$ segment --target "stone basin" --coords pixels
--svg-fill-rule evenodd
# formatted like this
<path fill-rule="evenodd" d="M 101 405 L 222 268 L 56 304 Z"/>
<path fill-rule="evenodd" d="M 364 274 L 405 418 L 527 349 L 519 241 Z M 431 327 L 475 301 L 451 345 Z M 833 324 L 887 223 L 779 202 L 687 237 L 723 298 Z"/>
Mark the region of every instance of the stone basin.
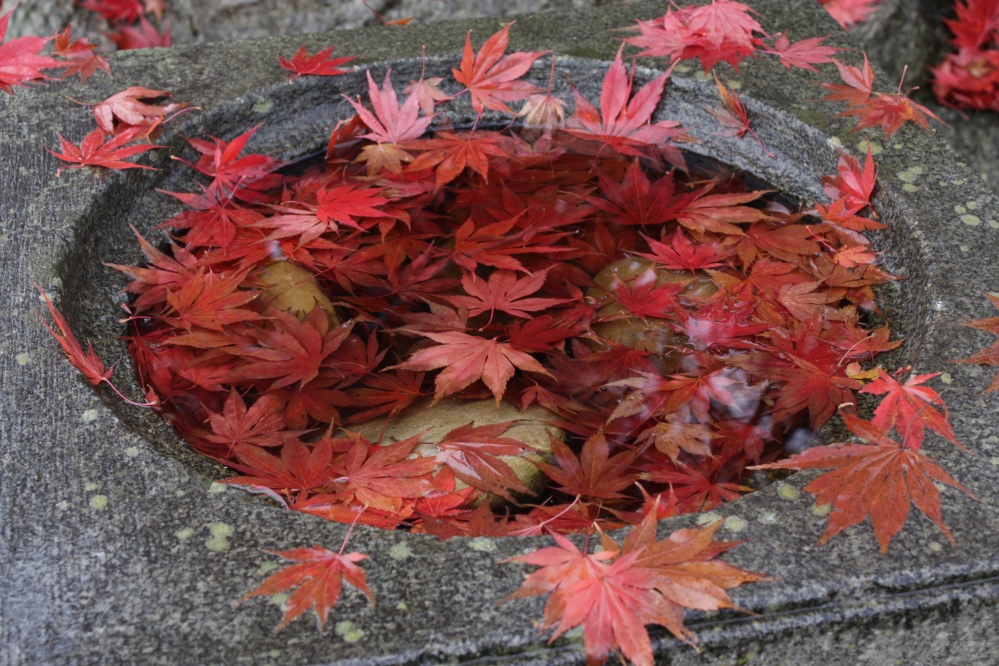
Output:
<path fill-rule="evenodd" d="M 349 546 L 370 556 L 364 565 L 378 606 L 348 590 L 333 611 L 327 635 L 300 619 L 276 635 L 279 607 L 264 600 L 235 603 L 261 582 L 277 558 L 262 552 L 320 544 L 336 549 L 347 527 L 278 508 L 218 482 L 227 472 L 187 450 L 165 422 L 94 391 L 71 369 L 35 314 L 41 307 L 33 282 L 51 292 L 82 340 L 90 339 L 126 389 L 138 396 L 120 325 L 123 277 L 102 263 L 136 263 L 141 257 L 127 223 L 146 233 L 175 209 L 153 189 L 184 190 L 191 177 L 162 151 L 144 159 L 162 172 L 66 172 L 56 179 L 56 161 L 43 150 L 56 144 L 56 131 L 75 141 L 92 127 L 91 112 L 64 99 L 99 100 L 132 84 L 164 89 L 204 110 L 181 117 L 160 140 L 182 157 L 189 153 L 179 135 L 232 137 L 263 121 L 249 149 L 290 160 L 320 149 L 334 120 L 352 113 L 342 97 L 366 91 L 365 67 L 379 80 L 390 64 L 397 82 L 420 76 L 420 46 L 428 45 L 427 76 L 444 73 L 458 62 L 467 29 L 480 41 L 502 25 L 494 19 L 308 36 L 310 51 L 336 42 L 338 54 L 364 54 L 357 72 L 334 78 L 288 81 L 274 54 L 293 52 L 304 38 L 292 37 L 120 54 L 112 59 L 115 77 L 47 84 L 5 99 L 0 124 L 0 482 L 0 663 L 244 663 L 415 664 L 430 663 L 583 664 L 581 638 L 569 636 L 550 646 L 534 627 L 544 607 L 542 598 L 497 604 L 517 588 L 528 568 L 498 561 L 550 544 L 549 538 L 449 539 L 358 527 Z M 951 362 L 991 343 L 991 336 L 955 323 L 994 314 L 981 292 L 999 291 L 999 202 L 942 140 L 908 126 L 886 141 L 871 133 L 881 170 L 875 208 L 889 228 L 875 240 L 890 270 L 906 277 L 879 294 L 893 328 L 907 337 L 889 363 L 944 374 L 942 386 L 956 436 L 977 455 L 968 455 L 936 438 L 926 450 L 980 499 L 943 491 L 944 518 L 960 545 L 952 548 L 927 518 L 915 514 L 883 558 L 867 522 L 815 548 L 827 518 L 800 489 L 814 475 L 799 473 L 708 514 L 663 520 L 661 533 L 721 517 L 720 538 L 747 540 L 725 559 L 777 579 L 734 590 L 734 603 L 754 613 L 688 613 L 688 626 L 700 634 L 700 654 L 653 630 L 654 643 L 663 663 L 823 663 L 987 664 L 999 661 L 994 629 L 999 593 L 999 486 L 999 433 L 995 395 L 979 396 L 992 374 L 983 368 Z M 719 105 L 713 81 L 687 66 L 675 73 L 657 116 L 682 121 L 703 142 L 690 147 L 804 200 L 821 196 L 820 177 L 835 171 L 837 145 L 858 153 L 867 137 L 833 116 L 839 105 L 819 103 L 816 73 L 789 72 L 774 61 L 746 61 L 736 76 L 758 134 L 777 158 L 766 158 L 755 142 L 713 136 L 707 108 Z M 603 74 L 618 48 L 615 29 L 663 12 L 659 3 L 522 18 L 511 32 L 511 50 L 552 50 L 558 57 L 558 93 L 570 99 L 567 78 L 589 99 L 597 99 Z M 756 0 L 768 32 L 789 31 L 793 39 L 841 32 L 816 5 Z M 541 61 L 528 77 L 546 86 L 549 63 Z M 639 69 L 638 84 L 656 74 L 656 69 Z M 471 109 L 457 109 L 455 121 L 471 120 Z M 878 89 L 892 90 L 896 84 L 881 76 Z"/>

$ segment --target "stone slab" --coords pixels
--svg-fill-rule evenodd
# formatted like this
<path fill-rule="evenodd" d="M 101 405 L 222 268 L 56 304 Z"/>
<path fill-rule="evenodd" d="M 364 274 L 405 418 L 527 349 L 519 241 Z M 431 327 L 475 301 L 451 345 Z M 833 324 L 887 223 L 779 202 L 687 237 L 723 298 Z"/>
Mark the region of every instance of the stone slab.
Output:
<path fill-rule="evenodd" d="M 340 95 L 362 92 L 367 64 L 379 78 L 389 62 L 398 82 L 418 76 L 420 46 L 428 46 L 428 71 L 445 73 L 457 60 L 468 28 L 480 39 L 502 25 L 494 18 L 403 28 L 379 28 L 304 37 L 312 49 L 335 42 L 340 52 L 364 54 L 357 72 L 332 79 L 288 81 L 273 54 L 297 49 L 297 36 L 114 55 L 115 77 L 53 83 L 3 98 L 0 119 L 0 456 L 0 664 L 75 663 L 429 664 L 433 663 L 578 664 L 584 661 L 578 635 L 548 645 L 532 624 L 541 617 L 542 599 L 498 603 L 517 588 L 528 568 L 498 561 L 550 543 L 547 539 L 437 539 L 359 527 L 349 546 L 371 555 L 365 566 L 378 606 L 349 590 L 335 609 L 326 635 L 304 619 L 273 635 L 280 609 L 262 598 L 237 605 L 235 600 L 258 585 L 275 559 L 261 551 L 341 543 L 346 527 L 277 508 L 217 482 L 225 472 L 188 452 L 164 423 L 93 391 L 68 365 L 34 314 L 42 307 L 33 283 L 51 291 L 78 332 L 118 365 L 116 377 L 127 380 L 130 368 L 118 323 L 122 278 L 101 262 L 133 263 L 140 257 L 125 223 L 134 222 L 145 232 L 171 212 L 171 203 L 151 188 L 180 189 L 190 178 L 162 153 L 144 159 L 163 171 L 108 173 L 80 170 L 54 177 L 58 162 L 47 153 L 58 131 L 76 141 L 93 126 L 89 111 L 65 99 L 98 100 L 131 84 L 164 89 L 204 110 L 181 117 L 162 139 L 176 155 L 189 155 L 179 134 L 231 137 L 264 120 L 251 148 L 288 158 L 314 151 L 335 119 L 350 111 Z M 994 632 L 999 586 L 996 396 L 979 396 L 992 374 L 979 367 L 950 362 L 991 343 L 991 336 L 954 323 L 994 314 L 980 292 L 999 291 L 999 203 L 939 138 L 909 126 L 884 143 L 872 132 L 881 169 L 876 208 L 890 229 L 877 238 L 889 268 L 907 277 L 882 294 L 890 320 L 908 339 L 893 361 L 914 364 L 918 372 L 943 371 L 954 431 L 976 456 L 933 441 L 927 451 L 980 499 L 944 490 L 944 515 L 960 546 L 952 548 L 928 520 L 915 515 L 883 558 L 866 523 L 820 547 L 814 546 L 826 520 L 801 490 L 811 475 L 796 475 L 719 509 L 722 537 L 748 540 L 726 558 L 740 567 L 770 573 L 778 579 L 734 590 L 734 602 L 753 613 L 687 614 L 704 647 L 698 654 L 658 632 L 654 644 L 663 664 L 818 663 L 993 664 L 999 662 Z M 766 159 L 754 142 L 714 136 L 705 107 L 718 104 L 713 82 L 686 66 L 674 76 L 658 115 L 680 119 L 704 142 L 694 147 L 804 199 L 820 196 L 819 177 L 835 170 L 837 143 L 857 152 L 864 138 L 835 116 L 838 105 L 815 102 L 817 74 L 786 71 L 772 61 L 746 62 L 736 77 L 758 133 L 778 158 Z M 513 50 L 551 49 L 583 95 L 595 100 L 606 64 L 618 49 L 615 29 L 662 13 L 659 3 L 523 17 L 510 35 Z M 754 0 L 768 31 L 788 30 L 795 38 L 837 33 L 835 25 L 812 4 Z M 696 515 L 663 521 L 663 533 L 707 518 Z M 546 62 L 529 73 L 539 83 L 548 82 Z M 657 71 L 641 70 L 639 83 Z"/>

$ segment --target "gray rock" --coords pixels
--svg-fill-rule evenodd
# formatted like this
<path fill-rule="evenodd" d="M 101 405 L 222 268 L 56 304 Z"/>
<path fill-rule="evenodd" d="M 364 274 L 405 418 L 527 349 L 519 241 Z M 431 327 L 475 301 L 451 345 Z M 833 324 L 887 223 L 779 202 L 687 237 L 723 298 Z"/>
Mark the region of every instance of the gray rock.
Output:
<path fill-rule="evenodd" d="M 137 395 L 119 321 L 123 278 L 102 263 L 135 263 L 140 257 L 127 222 L 146 232 L 176 209 L 152 188 L 184 189 L 191 176 L 163 151 L 142 159 L 162 172 L 56 171 L 55 132 L 78 141 L 94 123 L 89 111 L 65 99 L 98 100 L 131 84 L 164 89 L 204 110 L 180 117 L 162 139 L 175 155 L 192 157 L 179 135 L 231 137 L 265 120 L 250 149 L 288 158 L 318 150 L 334 120 L 351 112 L 340 95 L 364 91 L 364 65 L 380 75 L 391 61 L 397 82 L 418 76 L 421 44 L 430 51 L 429 73 L 446 74 L 457 60 L 468 28 L 488 36 L 500 23 L 498 19 L 325 34 L 304 38 L 312 48 L 335 42 L 342 53 L 364 53 L 361 70 L 337 78 L 289 81 L 273 54 L 297 49 L 301 36 L 115 55 L 115 77 L 54 83 L 3 97 L 0 125 L 0 538 L 0 664 L 203 663 L 427 664 L 431 663 L 578 664 L 584 661 L 578 637 L 548 645 L 535 628 L 545 602 L 540 598 L 497 604 L 519 586 L 528 567 L 497 562 L 552 543 L 548 538 L 436 541 L 430 537 L 358 527 L 348 547 L 371 555 L 364 564 L 378 606 L 349 590 L 335 608 L 326 636 L 304 619 L 273 635 L 280 609 L 263 598 L 236 605 L 235 600 L 258 585 L 276 558 L 263 552 L 320 543 L 336 549 L 347 527 L 283 510 L 215 482 L 226 472 L 187 451 L 167 425 L 92 388 L 71 370 L 34 313 L 41 307 L 33 282 L 52 292 L 82 339 L 93 341 L 127 391 Z M 716 136 L 706 107 L 718 105 L 715 87 L 690 66 L 677 71 L 657 114 L 683 121 L 703 141 L 693 147 L 803 199 L 821 196 L 820 177 L 835 170 L 837 142 L 853 149 L 868 136 L 881 148 L 877 212 L 890 228 L 876 238 L 888 268 L 907 277 L 880 292 L 886 315 L 907 340 L 889 363 L 946 373 L 945 394 L 956 436 L 977 454 L 970 456 L 936 439 L 925 450 L 979 498 L 944 490 L 944 516 L 960 546 L 951 547 L 928 519 L 915 514 L 883 558 L 866 523 L 850 529 L 822 547 L 814 547 L 827 519 L 800 490 L 814 474 L 799 474 L 719 509 L 722 538 L 747 540 L 725 558 L 740 567 L 770 573 L 775 579 L 734 590 L 735 604 L 754 613 L 688 613 L 688 624 L 702 639 L 699 654 L 654 631 L 654 646 L 662 664 L 815 663 L 995 664 L 999 659 L 994 630 L 998 596 L 999 422 L 994 395 L 979 395 L 992 374 L 978 366 L 951 363 L 992 342 L 992 336 L 954 323 L 994 314 L 981 292 L 999 291 L 997 199 L 937 136 L 908 126 L 883 145 L 879 133 L 850 134 L 851 124 L 835 117 L 840 105 L 815 102 L 817 75 L 786 70 L 770 59 L 745 62 L 736 78 L 758 134 L 777 157 L 771 161 L 754 142 Z M 510 38 L 514 50 L 552 49 L 558 56 L 558 93 L 570 98 L 566 77 L 589 99 L 597 99 L 603 73 L 618 47 L 616 29 L 663 12 L 659 3 L 520 18 Z M 787 30 L 797 38 L 837 33 L 834 24 L 813 4 L 754 0 L 768 31 Z M 662 521 L 662 533 L 706 519 L 693 515 Z M 539 85 L 548 82 L 547 62 L 529 73 Z M 656 73 L 640 69 L 638 84 Z"/>

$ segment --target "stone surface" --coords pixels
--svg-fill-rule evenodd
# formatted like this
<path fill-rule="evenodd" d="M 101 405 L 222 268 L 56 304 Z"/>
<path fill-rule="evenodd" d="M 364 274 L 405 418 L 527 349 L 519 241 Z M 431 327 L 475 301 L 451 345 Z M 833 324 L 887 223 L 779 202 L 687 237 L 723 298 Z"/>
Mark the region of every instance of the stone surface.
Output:
<path fill-rule="evenodd" d="M 90 111 L 65 99 L 97 100 L 132 84 L 168 90 L 204 110 L 181 116 L 162 138 L 179 157 L 192 157 L 179 134 L 231 137 L 264 120 L 250 148 L 288 159 L 320 149 L 334 120 L 350 112 L 341 95 L 363 92 L 365 65 L 379 78 L 390 60 L 397 82 L 418 76 L 420 46 L 429 47 L 428 73 L 446 74 L 457 60 L 468 28 L 487 36 L 502 23 L 496 18 L 407 28 L 379 28 L 306 37 L 310 49 L 336 42 L 341 53 L 364 53 L 358 72 L 332 79 L 288 81 L 273 53 L 294 51 L 301 36 L 115 55 L 115 77 L 54 83 L 2 97 L 0 121 L 0 473 L 0 663 L 426 664 L 430 663 L 581 664 L 584 660 L 578 636 L 548 645 L 534 627 L 545 603 L 539 598 L 497 604 L 519 586 L 528 567 L 498 561 L 551 543 L 548 538 L 438 541 L 430 537 L 358 527 L 349 547 L 371 555 L 364 565 L 378 606 L 349 590 L 336 607 L 326 636 L 304 619 L 273 635 L 280 609 L 265 599 L 234 603 L 263 580 L 276 558 L 261 552 L 318 544 L 336 548 L 347 527 L 283 510 L 216 482 L 225 472 L 189 452 L 155 415 L 123 406 L 73 373 L 34 313 L 41 307 L 33 282 L 52 292 L 82 338 L 92 340 L 126 389 L 137 395 L 119 324 L 123 279 L 102 262 L 133 263 L 141 257 L 126 223 L 157 239 L 152 227 L 175 210 L 173 202 L 151 190 L 185 188 L 190 176 L 163 151 L 142 159 L 163 171 L 114 173 L 79 170 L 55 178 L 56 160 L 46 153 L 58 131 L 76 141 L 93 125 Z M 999 662 L 993 627 L 998 612 L 999 436 L 995 394 L 980 396 L 992 373 L 976 366 L 950 362 L 992 342 L 992 336 L 954 323 L 994 314 L 980 292 L 999 291 L 999 202 L 936 136 L 907 126 L 886 143 L 869 133 L 879 150 L 880 180 L 875 206 L 889 228 L 876 238 L 890 269 L 907 277 L 880 293 L 889 320 L 908 337 L 890 363 L 913 363 L 918 372 L 943 371 L 953 429 L 974 457 L 935 439 L 925 448 L 980 500 L 944 490 L 944 517 L 960 545 L 952 548 L 928 520 L 916 514 L 883 558 L 866 523 L 820 547 L 814 546 L 826 520 L 800 489 L 813 474 L 796 475 L 715 511 L 726 522 L 718 536 L 747 541 L 725 557 L 739 567 L 771 573 L 776 579 L 734 590 L 734 603 L 755 613 L 688 614 L 688 624 L 703 640 L 700 654 L 655 632 L 655 645 L 663 664 L 816 663 L 993 664 Z M 715 136 L 706 107 L 717 105 L 717 91 L 691 66 L 678 70 L 657 113 L 683 121 L 702 142 L 692 147 L 804 199 L 821 196 L 820 176 L 835 170 L 837 144 L 858 152 L 868 133 L 852 134 L 837 104 L 816 103 L 815 73 L 788 72 L 772 60 L 747 61 L 736 77 L 757 131 L 777 158 L 767 159 L 755 142 Z M 565 77 L 595 101 L 607 63 L 618 49 L 615 29 L 662 13 L 661 3 L 520 18 L 510 37 L 513 49 L 551 49 L 559 56 L 557 93 L 571 99 Z M 754 0 L 768 31 L 788 30 L 796 38 L 837 33 L 834 25 L 812 4 Z M 662 533 L 714 517 L 710 514 L 665 520 Z M 529 74 L 538 84 L 547 83 L 547 62 Z M 877 86 L 891 90 L 895 83 L 882 76 Z M 640 70 L 638 84 L 657 72 Z"/>

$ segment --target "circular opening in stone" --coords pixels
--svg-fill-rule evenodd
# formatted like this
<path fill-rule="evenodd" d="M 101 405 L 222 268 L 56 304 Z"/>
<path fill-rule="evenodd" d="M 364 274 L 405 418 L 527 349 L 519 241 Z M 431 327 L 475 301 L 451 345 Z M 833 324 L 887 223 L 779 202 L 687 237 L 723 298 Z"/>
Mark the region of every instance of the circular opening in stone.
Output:
<path fill-rule="evenodd" d="M 890 278 L 881 273 L 831 287 L 856 239 L 800 212 L 801 206 L 749 177 L 695 155 L 617 151 L 569 132 L 529 129 L 437 131 L 403 148 L 358 139 L 349 125 L 326 156 L 285 166 L 256 157 L 221 190 L 182 197 L 190 208 L 163 224 L 179 231 L 171 247 L 142 246 L 149 265 L 124 269 L 133 279 L 131 348 L 142 384 L 159 394 L 165 414 L 193 448 L 240 473 L 229 482 L 263 492 L 284 505 L 331 519 L 432 533 L 438 536 L 536 534 L 543 527 L 565 532 L 635 523 L 653 506 L 663 515 L 711 509 L 766 482 L 747 467 L 795 452 L 832 413 L 869 353 L 872 285 Z M 203 143 L 205 169 L 220 146 Z"/>

